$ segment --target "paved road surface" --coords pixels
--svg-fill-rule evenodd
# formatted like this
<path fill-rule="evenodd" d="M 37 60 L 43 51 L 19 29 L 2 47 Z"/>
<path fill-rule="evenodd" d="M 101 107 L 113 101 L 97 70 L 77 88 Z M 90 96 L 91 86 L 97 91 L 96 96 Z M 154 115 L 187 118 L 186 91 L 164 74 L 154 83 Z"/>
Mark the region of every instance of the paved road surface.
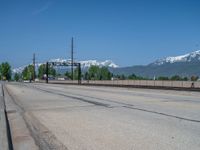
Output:
<path fill-rule="evenodd" d="M 200 150 L 200 93 L 195 92 L 191 92 L 159 90 L 140 89 L 105 87 L 79 86 L 72 85 L 34 84 L 10 84 L 5 85 L 10 97 L 10 103 L 17 108 L 15 111 L 10 110 L 10 114 L 18 112 L 22 117 L 28 130 L 30 138 L 33 138 L 35 143 L 39 149 L 54 149 L 85 150 L 173 150 Z M 20 132 L 18 137 L 17 135 L 14 140 L 20 142 Z M 38 149 L 33 146 L 32 149 Z M 15 123 L 11 126 L 14 127 Z"/>

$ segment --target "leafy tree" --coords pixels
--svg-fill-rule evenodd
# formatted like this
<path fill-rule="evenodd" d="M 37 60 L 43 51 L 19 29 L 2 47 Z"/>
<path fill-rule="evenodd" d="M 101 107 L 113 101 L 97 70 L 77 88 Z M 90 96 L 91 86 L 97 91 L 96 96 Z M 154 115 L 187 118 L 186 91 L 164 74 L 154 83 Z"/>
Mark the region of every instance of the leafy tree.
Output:
<path fill-rule="evenodd" d="M 38 77 L 39 79 L 43 79 L 44 75 L 45 73 L 46 75 L 46 66 L 47 65 L 43 64 L 39 66 L 38 71 Z"/>
<path fill-rule="evenodd" d="M 183 79 L 178 75 L 175 75 L 171 77 L 171 80 L 175 81 L 179 81 Z"/>
<path fill-rule="evenodd" d="M 133 80 L 137 79 L 137 76 L 134 74 L 131 75 L 130 76 L 129 74 L 128 79 Z"/>
<path fill-rule="evenodd" d="M 114 75 L 114 77 L 120 80 L 125 80 L 126 78 L 127 77 L 123 74 L 121 75 Z"/>
<path fill-rule="evenodd" d="M 44 75 L 46 74 L 46 64 L 43 64 L 39 66 L 38 71 L 38 75 L 39 79 L 44 79 Z M 48 72 L 48 74 L 53 76 L 54 78 L 56 75 L 56 70 L 52 67 L 49 65 Z"/>
<path fill-rule="evenodd" d="M 76 68 L 73 73 L 73 78 L 74 80 L 78 80 L 78 68 Z"/>
<path fill-rule="evenodd" d="M 10 80 L 11 78 L 11 67 L 9 63 L 7 62 L 3 62 L 0 66 L 0 73 L 1 79 L 6 80 Z"/>
<path fill-rule="evenodd" d="M 191 76 L 191 81 L 197 81 L 199 77 L 197 76 Z"/>
<path fill-rule="evenodd" d="M 94 80 L 99 80 L 100 78 L 100 68 L 97 66 L 91 66 L 88 71 L 89 77 L 89 79 Z"/>
<path fill-rule="evenodd" d="M 33 79 L 34 71 L 34 66 L 33 65 L 30 65 L 26 66 L 22 72 L 22 76 L 24 80 L 32 80 Z"/>
<path fill-rule="evenodd" d="M 164 76 L 160 76 L 159 78 L 158 76 L 158 80 L 169 80 L 169 78 Z"/>
<path fill-rule="evenodd" d="M 103 67 L 101 68 L 100 69 L 100 80 L 111 80 L 112 75 L 108 69 L 107 67 Z"/>
<path fill-rule="evenodd" d="M 85 73 L 84 77 L 87 81 L 87 79 L 94 80 L 111 80 L 112 75 L 108 69 L 107 67 L 103 67 L 101 68 L 98 66 L 91 66 L 88 71 L 88 72 Z"/>
<path fill-rule="evenodd" d="M 19 81 L 20 77 L 20 74 L 16 73 L 15 72 L 14 79 L 15 81 Z"/>
<path fill-rule="evenodd" d="M 126 78 L 127 77 L 123 74 L 118 77 L 120 80 L 125 80 Z"/>
<path fill-rule="evenodd" d="M 67 71 L 66 70 L 65 76 L 71 79 L 71 73 Z"/>

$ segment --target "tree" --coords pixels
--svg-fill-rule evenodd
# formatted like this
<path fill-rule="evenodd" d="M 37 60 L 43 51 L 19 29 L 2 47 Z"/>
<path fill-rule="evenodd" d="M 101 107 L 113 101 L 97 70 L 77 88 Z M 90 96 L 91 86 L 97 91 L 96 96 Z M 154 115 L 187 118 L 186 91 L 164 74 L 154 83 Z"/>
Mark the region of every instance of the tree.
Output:
<path fill-rule="evenodd" d="M 6 80 L 10 80 L 11 78 L 11 67 L 9 63 L 7 62 L 3 62 L 0 66 L 0 73 L 1 79 Z"/>
<path fill-rule="evenodd" d="M 78 80 L 78 67 L 74 70 L 73 74 L 73 78 L 74 80 Z"/>
<path fill-rule="evenodd" d="M 159 78 L 158 76 L 158 80 L 169 80 L 169 78 L 164 76 L 160 76 Z"/>
<path fill-rule="evenodd" d="M 171 80 L 175 81 L 179 81 L 183 79 L 178 75 L 175 75 L 171 77 Z"/>
<path fill-rule="evenodd" d="M 34 71 L 34 66 L 33 65 L 30 65 L 26 66 L 22 72 L 22 76 L 24 80 L 32 80 L 33 79 Z"/>
<path fill-rule="evenodd" d="M 184 77 L 183 80 L 184 81 L 188 81 L 188 77 Z"/>
<path fill-rule="evenodd" d="M 100 80 L 111 80 L 112 75 L 108 69 L 107 67 L 103 67 L 101 68 L 100 69 Z"/>
<path fill-rule="evenodd" d="M 94 80 L 99 80 L 100 78 L 100 68 L 97 66 L 91 66 L 88 71 L 89 77 L 89 79 Z"/>
<path fill-rule="evenodd" d="M 16 73 L 15 72 L 14 79 L 15 81 L 19 81 L 20 77 L 20 74 Z"/>
<path fill-rule="evenodd" d="M 44 75 L 46 74 L 46 64 L 42 64 L 41 66 L 40 64 L 38 71 L 38 75 L 39 79 L 44 79 Z M 54 78 L 56 75 L 56 71 L 53 67 L 49 65 L 48 72 L 48 74 L 53 76 Z"/>
<path fill-rule="evenodd" d="M 129 74 L 128 79 L 133 80 L 137 79 L 137 76 L 134 74 L 131 75 L 130 76 Z"/>
<path fill-rule="evenodd" d="M 65 76 L 71 79 L 71 73 L 67 71 L 66 70 Z"/>
<path fill-rule="evenodd" d="M 191 76 L 191 81 L 197 81 L 199 77 L 197 76 Z"/>
<path fill-rule="evenodd" d="M 101 68 L 98 66 L 91 66 L 88 71 L 88 72 L 85 73 L 84 77 L 87 81 L 87 79 L 94 80 L 111 80 L 112 75 L 108 69 L 107 67 L 103 67 Z"/>
<path fill-rule="evenodd" d="M 43 64 L 39 66 L 38 71 L 38 78 L 40 79 L 44 79 L 44 74 L 46 74 L 46 66 L 47 65 Z"/>

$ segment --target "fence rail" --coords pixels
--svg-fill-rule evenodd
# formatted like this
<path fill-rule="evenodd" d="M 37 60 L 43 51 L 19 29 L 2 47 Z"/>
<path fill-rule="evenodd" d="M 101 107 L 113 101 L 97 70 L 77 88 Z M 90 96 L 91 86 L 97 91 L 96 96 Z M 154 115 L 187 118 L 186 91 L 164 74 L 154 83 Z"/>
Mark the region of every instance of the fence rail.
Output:
<path fill-rule="evenodd" d="M 200 81 L 170 81 L 152 80 L 112 80 L 114 81 L 108 80 L 82 80 L 81 84 L 86 85 L 100 85 L 117 86 L 126 86 L 151 87 L 169 88 L 180 88 L 195 89 L 199 89 L 200 91 Z M 78 84 L 78 81 L 76 80 L 70 81 L 72 80 L 66 80 L 62 81 L 56 80 L 49 80 L 49 83 L 53 83 L 68 84 Z"/>

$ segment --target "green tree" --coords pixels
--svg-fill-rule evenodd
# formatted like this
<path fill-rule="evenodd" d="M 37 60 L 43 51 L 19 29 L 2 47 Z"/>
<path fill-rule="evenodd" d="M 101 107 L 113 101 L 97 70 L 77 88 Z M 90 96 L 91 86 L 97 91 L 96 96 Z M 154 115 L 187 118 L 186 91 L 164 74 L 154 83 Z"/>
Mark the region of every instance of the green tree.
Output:
<path fill-rule="evenodd" d="M 65 76 L 71 79 L 71 73 L 67 71 L 66 70 Z"/>
<path fill-rule="evenodd" d="M 16 73 L 15 72 L 14 79 L 15 81 L 19 81 L 20 77 L 20 74 Z"/>
<path fill-rule="evenodd" d="M 97 66 L 91 66 L 88 71 L 89 77 L 89 79 L 94 80 L 99 80 L 100 78 L 100 68 Z"/>
<path fill-rule="evenodd" d="M 88 72 L 85 73 L 84 77 L 87 81 L 87 79 L 94 80 L 111 80 L 112 75 L 107 67 L 103 67 L 101 68 L 98 66 L 91 66 L 88 71 Z"/>
<path fill-rule="evenodd" d="M 44 78 L 44 74 L 46 74 L 46 66 L 47 65 L 43 64 L 39 66 L 38 71 L 38 77 L 39 79 L 43 79 Z"/>
<path fill-rule="evenodd" d="M 73 73 L 73 78 L 74 80 L 78 80 L 78 68 L 76 68 Z"/>
<path fill-rule="evenodd" d="M 188 77 L 184 77 L 183 80 L 184 81 L 188 81 Z"/>
<path fill-rule="evenodd" d="M 24 80 L 32 80 L 33 79 L 34 71 L 34 66 L 33 65 L 30 65 L 26 66 L 22 72 L 22 76 Z"/>
<path fill-rule="evenodd" d="M 131 75 L 130 76 L 129 74 L 128 79 L 132 80 L 136 80 L 137 78 L 138 77 L 134 74 Z"/>
<path fill-rule="evenodd" d="M 179 81 L 183 79 L 178 75 L 175 75 L 171 77 L 171 80 L 175 81 Z"/>
<path fill-rule="evenodd" d="M 123 74 L 121 75 L 115 75 L 114 77 L 120 80 L 125 80 L 126 78 L 127 77 Z"/>
<path fill-rule="evenodd" d="M 3 62 L 0 66 L 0 73 L 1 79 L 6 80 L 10 80 L 11 78 L 11 67 L 9 63 L 7 62 Z"/>
<path fill-rule="evenodd" d="M 107 67 L 103 67 L 101 68 L 100 69 L 100 80 L 111 80 L 112 75 L 108 69 Z"/>
<path fill-rule="evenodd" d="M 197 76 L 191 76 L 191 81 L 197 81 L 199 77 Z"/>
<path fill-rule="evenodd" d="M 169 78 L 164 76 L 160 76 L 159 78 L 158 76 L 158 80 L 169 80 Z"/>
<path fill-rule="evenodd" d="M 46 74 L 46 64 L 43 64 L 39 66 L 38 71 L 38 75 L 39 79 L 44 79 L 44 75 Z M 56 76 L 56 71 L 53 67 L 49 65 L 48 72 L 48 74 L 54 77 Z"/>

